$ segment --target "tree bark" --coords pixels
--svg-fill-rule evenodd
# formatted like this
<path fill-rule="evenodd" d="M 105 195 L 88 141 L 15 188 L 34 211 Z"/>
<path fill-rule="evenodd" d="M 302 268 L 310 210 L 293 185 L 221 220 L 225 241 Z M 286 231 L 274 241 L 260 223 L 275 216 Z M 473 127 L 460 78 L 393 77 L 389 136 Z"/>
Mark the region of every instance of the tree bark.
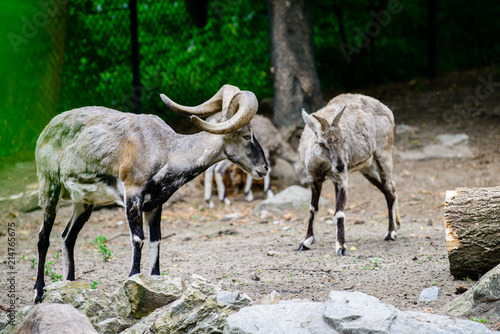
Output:
<path fill-rule="evenodd" d="M 313 9 L 311 1 L 303 0 L 292 1 L 288 0 L 267 0 L 271 23 L 271 60 L 274 72 L 274 123 L 278 128 L 304 127 L 300 111 L 305 108 L 308 113 L 315 112 L 323 106 L 319 79 L 317 75 L 314 59 L 313 34 Z"/>
<path fill-rule="evenodd" d="M 446 240 L 451 273 L 455 279 L 459 279 L 468 277 L 477 279 L 500 263 L 500 186 L 488 188 L 458 188 L 456 192 L 447 191 L 444 209 L 444 217 L 446 228 Z"/>

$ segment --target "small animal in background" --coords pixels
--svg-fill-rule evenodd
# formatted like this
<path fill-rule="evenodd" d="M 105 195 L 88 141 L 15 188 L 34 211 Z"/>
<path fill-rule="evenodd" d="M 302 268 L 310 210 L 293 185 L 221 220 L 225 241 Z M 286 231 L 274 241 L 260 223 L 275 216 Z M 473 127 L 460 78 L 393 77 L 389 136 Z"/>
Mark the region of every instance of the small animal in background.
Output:
<path fill-rule="evenodd" d="M 43 216 L 38 243 L 38 272 L 34 288 L 36 292 L 35 303 L 41 303 L 44 290 L 44 268 L 52 230 L 61 198 L 73 200 L 73 213 L 68 224 L 62 233 L 63 280 L 75 280 L 74 249 L 77 236 L 89 218 L 95 204 L 117 204 L 125 207 L 132 248 L 132 259 L 129 277 L 140 272 L 141 255 L 145 237 L 143 229 L 143 216 L 149 228 L 149 274 L 160 275 L 159 261 L 161 234 L 161 219 L 162 205 L 182 186 L 204 172 L 207 168 L 221 160 L 228 159 L 237 164 L 256 178 L 262 178 L 266 175 L 268 168 L 264 153 L 249 124 L 259 108 L 254 93 L 240 90 L 236 86 L 224 85 L 210 100 L 196 107 L 180 106 L 161 93 L 162 100 L 170 109 L 182 115 L 189 116 L 194 125 L 204 131 L 191 135 L 178 134 L 160 118 L 154 115 L 125 113 L 103 107 L 87 107 L 70 110 L 54 117 L 45 128 L 38 139 L 35 153 L 39 183 L 39 195 Z M 199 118 L 222 112 L 217 123 L 208 123 Z"/>
<path fill-rule="evenodd" d="M 307 234 L 300 244 L 298 250 L 308 250 L 314 240 L 313 225 L 315 216 L 318 211 L 318 205 L 323 183 L 327 178 L 335 184 L 336 202 L 335 212 L 333 219 L 336 226 L 336 251 L 338 255 L 346 255 L 345 234 L 346 216 L 344 212 L 347 198 L 348 173 L 359 171 L 384 194 L 387 203 L 389 224 L 385 240 L 394 240 L 396 236 L 396 226 L 400 227 L 400 221 L 395 184 L 392 179 L 393 165 L 392 151 L 394 136 L 394 116 L 389 108 L 374 98 L 357 94 L 342 94 L 332 99 L 325 107 L 310 115 L 303 109 L 302 116 L 306 125 L 303 132 L 298 149 L 300 158 L 310 182 L 311 194 L 311 201 L 310 212 Z"/>
<path fill-rule="evenodd" d="M 256 115 L 251 122 L 255 137 L 259 140 L 267 160 L 271 166 L 275 165 L 277 157 L 288 162 L 293 168 L 295 172 L 299 177 L 304 178 L 303 182 L 305 182 L 304 171 L 299 161 L 297 152 L 288 144 L 279 131 L 268 118 L 260 115 Z M 212 190 L 213 180 L 215 179 L 218 197 L 220 201 L 227 205 L 231 205 L 232 201 L 227 196 L 226 187 L 224 183 L 224 176 L 229 169 L 232 163 L 227 160 L 223 160 L 212 166 L 204 173 L 204 198 L 207 206 L 211 208 L 215 207 L 212 198 Z M 253 178 L 247 174 L 244 190 L 245 200 L 249 202 L 254 200 L 252 189 Z M 270 188 L 271 168 L 270 166 L 268 172 L 264 179 L 263 191 L 268 199 L 274 196 L 273 192 Z M 217 114 L 206 119 L 214 122 L 217 118 Z"/>

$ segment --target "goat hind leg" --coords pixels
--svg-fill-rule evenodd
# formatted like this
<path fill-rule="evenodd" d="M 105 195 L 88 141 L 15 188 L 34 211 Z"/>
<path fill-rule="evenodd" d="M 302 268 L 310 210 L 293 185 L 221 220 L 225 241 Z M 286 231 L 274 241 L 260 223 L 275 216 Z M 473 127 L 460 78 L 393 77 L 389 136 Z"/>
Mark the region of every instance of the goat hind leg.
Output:
<path fill-rule="evenodd" d="M 392 174 L 392 159 L 379 159 L 375 158 L 373 164 L 368 167 L 366 167 L 360 171 L 365 177 L 367 179 L 381 191 L 385 196 L 388 208 L 388 214 L 389 220 L 388 231 L 385 237 L 385 241 L 395 240 L 396 236 L 396 230 L 400 225 L 400 220 L 395 183 L 391 180 Z"/>
<path fill-rule="evenodd" d="M 318 208 L 319 200 L 322 188 L 322 182 L 315 181 L 311 183 L 311 198 L 310 213 L 307 233 L 305 238 L 301 242 L 297 250 L 298 251 L 308 250 L 314 241 L 313 225 L 315 216 L 318 212 Z"/>
<path fill-rule="evenodd" d="M 92 212 L 93 205 L 78 203 L 73 203 L 73 212 L 69 222 L 62 234 L 63 243 L 62 247 L 63 263 L 63 276 L 65 280 L 73 281 L 75 278 L 74 253 L 74 248 L 77 237 L 79 233 L 89 218 Z"/>
<path fill-rule="evenodd" d="M 159 266 L 159 258 L 161 238 L 161 217 L 162 207 L 160 204 L 156 209 L 150 212 L 145 212 L 145 219 L 147 220 L 149 228 L 149 269 L 150 275 L 160 275 Z"/>
<path fill-rule="evenodd" d="M 36 281 L 34 286 L 35 292 L 35 297 L 34 302 L 39 303 L 42 301 L 43 291 L 45 284 L 44 277 L 46 256 L 50 243 L 50 235 L 56 216 L 59 202 L 61 195 L 61 184 L 42 179 L 40 182 L 40 203 L 43 213 L 43 220 L 41 228 L 39 232 L 39 238 L 37 246 L 38 250 L 38 268 Z"/>

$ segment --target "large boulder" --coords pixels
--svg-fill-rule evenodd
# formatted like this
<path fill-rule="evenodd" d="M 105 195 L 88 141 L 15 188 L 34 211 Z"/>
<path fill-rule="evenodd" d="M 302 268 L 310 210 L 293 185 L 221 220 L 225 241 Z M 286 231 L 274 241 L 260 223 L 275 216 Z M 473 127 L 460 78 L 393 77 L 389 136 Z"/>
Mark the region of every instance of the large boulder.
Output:
<path fill-rule="evenodd" d="M 73 307 L 67 304 L 42 303 L 35 306 L 24 319 L 18 330 L 18 333 L 33 334 L 52 334 L 56 333 L 61 334 L 99 334 L 92 325 L 88 318 L 79 312 Z"/>
<path fill-rule="evenodd" d="M 89 284 L 76 281 L 60 281 L 47 286 L 42 303 L 50 303 L 69 304 L 88 317 L 94 327 L 101 333 L 112 334 L 123 330 L 131 326 L 134 322 L 132 315 L 132 308 L 127 296 L 121 286 L 115 293 L 110 295 L 100 289 L 91 289 Z"/>
<path fill-rule="evenodd" d="M 472 316 L 483 319 L 486 319 L 490 322 L 495 323 L 500 322 L 500 265 L 498 265 L 488 272 L 469 290 L 443 308 L 444 311 L 451 315 L 471 317 Z"/>
<path fill-rule="evenodd" d="M 126 331 L 127 334 L 178 333 L 220 333 L 224 325 L 225 319 L 231 314 L 243 307 L 249 305 L 253 302 L 247 295 L 237 292 L 222 292 L 220 286 L 210 284 L 202 277 L 194 274 L 183 293 L 181 298 L 169 305 L 161 307 L 137 323 Z"/>
<path fill-rule="evenodd" d="M 358 292 L 336 292 L 332 291 L 326 303 L 315 303 L 311 302 L 303 303 L 279 303 L 271 305 L 258 305 L 245 308 L 227 318 L 224 330 L 224 334 L 289 333 L 321 333 L 330 334 L 345 333 L 358 334 L 367 333 L 390 334 L 411 333 L 444 334 L 493 333 L 483 325 L 472 321 L 430 314 L 397 310 L 394 306 L 386 304 L 374 297 Z"/>
<path fill-rule="evenodd" d="M 183 289 L 181 278 L 172 279 L 168 276 L 153 276 L 142 273 L 131 277 L 124 283 L 124 290 L 130 302 L 132 308 L 131 310 L 134 317 L 139 319 L 151 313 L 158 308 L 167 305 L 181 297 Z"/>

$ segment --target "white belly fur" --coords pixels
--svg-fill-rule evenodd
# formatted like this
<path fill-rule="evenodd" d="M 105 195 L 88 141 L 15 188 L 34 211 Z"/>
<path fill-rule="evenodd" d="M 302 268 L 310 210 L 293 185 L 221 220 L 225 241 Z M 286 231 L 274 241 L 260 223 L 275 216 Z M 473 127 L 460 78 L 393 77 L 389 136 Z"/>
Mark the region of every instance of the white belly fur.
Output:
<path fill-rule="evenodd" d="M 124 185 L 121 180 L 117 180 L 117 188 L 111 187 L 107 184 L 103 182 L 89 183 L 81 183 L 76 180 L 70 178 L 64 182 L 64 186 L 69 193 L 73 202 L 80 203 L 106 205 L 116 203 L 117 205 L 124 206 Z"/>

